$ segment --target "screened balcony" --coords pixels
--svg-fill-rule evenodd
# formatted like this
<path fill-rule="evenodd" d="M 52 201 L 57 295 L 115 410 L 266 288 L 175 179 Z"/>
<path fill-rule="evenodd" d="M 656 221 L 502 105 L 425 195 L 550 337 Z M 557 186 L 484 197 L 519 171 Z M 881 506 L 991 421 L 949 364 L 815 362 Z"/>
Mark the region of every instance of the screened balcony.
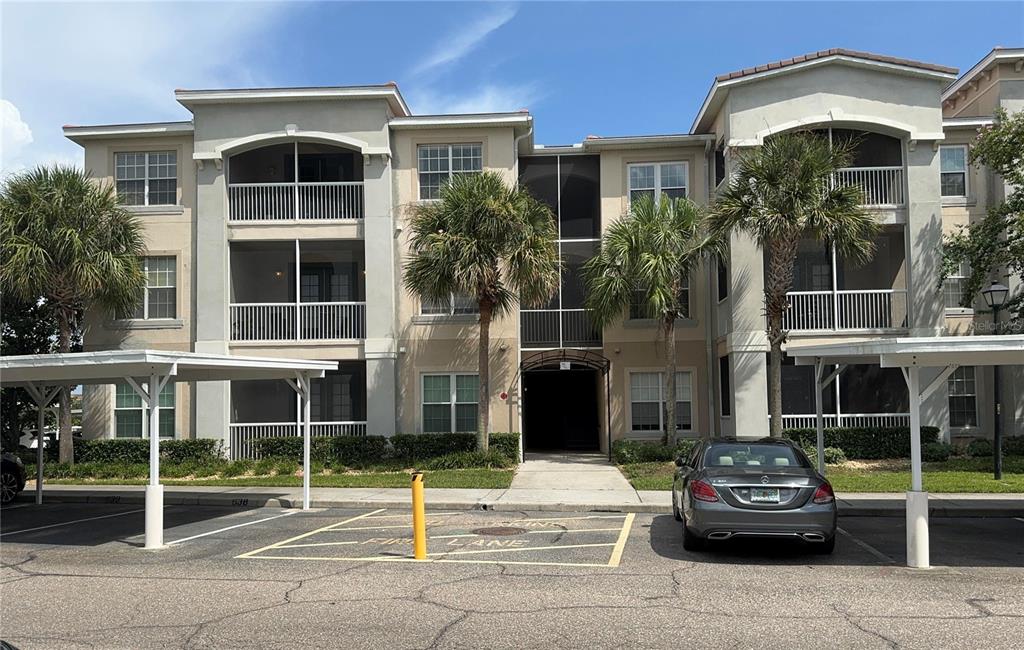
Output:
<path fill-rule="evenodd" d="M 865 265 L 857 266 L 815 240 L 805 240 L 801 243 L 794 270 L 793 290 L 788 293 L 789 307 L 784 315 L 783 328 L 790 331 L 902 330 L 908 327 L 908 308 L 904 238 L 902 227 L 883 231 L 877 238 L 875 257 Z"/>
<path fill-rule="evenodd" d="M 252 459 L 260 457 L 252 442 L 258 438 L 278 437 L 295 437 L 301 435 L 299 403 L 296 393 L 282 381 L 231 381 L 231 415 L 229 443 L 229 454 L 232 459 Z M 327 372 L 324 378 L 312 380 L 310 397 L 311 431 L 313 437 L 362 436 L 367 435 L 366 414 L 366 374 L 364 361 L 340 362 L 339 370 Z"/>
<path fill-rule="evenodd" d="M 840 170 L 835 174 L 834 182 L 840 186 L 854 185 L 860 187 L 864 198 L 862 205 L 869 208 L 890 209 L 902 207 L 906 204 L 904 171 L 903 167 L 902 140 L 879 133 L 845 129 L 822 129 L 815 132 L 829 138 L 833 142 L 839 142 L 853 137 L 857 142 L 851 166 Z"/>
<path fill-rule="evenodd" d="M 228 219 L 233 222 L 294 221 L 318 221 L 359 219 L 364 217 L 363 162 L 359 152 L 318 143 L 294 142 L 263 147 L 234 155 L 228 160 Z"/>
<path fill-rule="evenodd" d="M 909 398 L 904 380 L 898 368 L 882 368 L 877 365 L 850 365 L 822 393 L 824 427 L 895 427 L 909 425 Z M 814 393 L 814 368 L 810 366 L 796 366 L 791 359 L 785 358 L 782 369 L 783 428 L 814 428 L 816 424 Z"/>
<path fill-rule="evenodd" d="M 289 342 L 364 339 L 366 335 L 365 266 L 363 243 L 359 241 L 289 241 L 285 242 L 231 242 L 231 274 L 230 333 L 232 342 Z"/>

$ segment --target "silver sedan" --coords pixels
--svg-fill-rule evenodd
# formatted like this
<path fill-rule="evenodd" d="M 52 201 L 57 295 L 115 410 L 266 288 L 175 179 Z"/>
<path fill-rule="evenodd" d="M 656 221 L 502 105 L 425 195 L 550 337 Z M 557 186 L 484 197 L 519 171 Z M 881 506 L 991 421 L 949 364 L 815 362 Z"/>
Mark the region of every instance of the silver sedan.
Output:
<path fill-rule="evenodd" d="M 811 544 L 811 548 L 820 553 L 830 553 L 834 550 L 837 512 L 833 490 L 827 480 L 815 470 L 801 449 L 788 440 L 776 439 L 746 440 L 731 437 L 699 442 L 688 458 L 679 458 L 673 484 L 673 515 L 683 526 L 684 547 L 688 550 L 702 550 L 709 540 L 722 540 L 738 537 L 777 537 L 798 539 Z"/>

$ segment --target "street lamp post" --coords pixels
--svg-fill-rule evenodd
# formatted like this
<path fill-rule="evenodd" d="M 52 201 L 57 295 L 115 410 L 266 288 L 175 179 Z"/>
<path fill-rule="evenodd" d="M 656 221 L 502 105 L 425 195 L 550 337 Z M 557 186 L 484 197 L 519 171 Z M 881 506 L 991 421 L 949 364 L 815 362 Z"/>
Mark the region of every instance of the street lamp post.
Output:
<path fill-rule="evenodd" d="M 999 365 L 993 365 L 994 416 L 994 438 L 993 442 L 994 448 L 994 477 L 997 481 L 1002 479 L 1002 441 L 1000 371 Z M 993 320 L 994 330 L 998 335 L 999 325 L 999 311 L 1003 306 L 1009 291 L 1008 287 L 994 280 L 991 285 L 981 291 L 987 306 L 993 310 Z"/>

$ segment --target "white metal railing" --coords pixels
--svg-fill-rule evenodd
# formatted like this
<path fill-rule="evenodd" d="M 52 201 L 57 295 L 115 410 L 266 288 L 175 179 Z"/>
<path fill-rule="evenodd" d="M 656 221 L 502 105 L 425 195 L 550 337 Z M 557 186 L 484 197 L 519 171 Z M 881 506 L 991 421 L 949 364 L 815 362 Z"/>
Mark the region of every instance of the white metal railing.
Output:
<path fill-rule="evenodd" d="M 859 186 L 864 196 L 863 205 L 867 207 L 899 207 L 905 205 L 903 170 L 902 166 L 879 166 L 877 167 L 857 167 L 843 168 L 836 171 L 834 179 L 837 184 L 843 186 Z"/>
<path fill-rule="evenodd" d="M 234 183 L 228 185 L 228 221 L 240 222 L 309 220 L 313 221 L 359 219 L 364 217 L 364 186 L 362 181 L 299 183 Z"/>
<path fill-rule="evenodd" d="M 601 346 L 601 332 L 593 326 L 587 309 L 554 309 L 552 310 L 521 310 L 520 314 L 522 346 L 529 348 L 583 347 Z"/>
<path fill-rule="evenodd" d="M 278 422 L 276 423 L 229 423 L 229 455 L 232 460 L 256 459 L 260 457 L 252 441 L 263 438 L 298 437 L 302 431 L 296 422 Z M 331 422 L 311 422 L 311 436 L 316 437 L 367 436 L 367 423 L 363 421 L 333 421 Z"/>
<path fill-rule="evenodd" d="M 825 428 L 848 427 L 896 427 L 909 425 L 909 413 L 882 413 L 880 414 L 824 414 L 823 419 Z M 783 428 L 816 428 L 816 416 L 812 414 L 791 414 L 782 416 Z"/>
<path fill-rule="evenodd" d="M 273 341 L 361 339 L 366 337 L 366 302 L 326 302 L 322 303 L 234 303 L 229 306 L 232 341 Z"/>
<path fill-rule="evenodd" d="M 813 291 L 788 292 L 789 306 L 783 316 L 783 328 L 791 331 L 824 330 L 874 330 L 901 329 L 907 327 L 908 311 L 906 289 L 870 289 L 865 290 Z"/>

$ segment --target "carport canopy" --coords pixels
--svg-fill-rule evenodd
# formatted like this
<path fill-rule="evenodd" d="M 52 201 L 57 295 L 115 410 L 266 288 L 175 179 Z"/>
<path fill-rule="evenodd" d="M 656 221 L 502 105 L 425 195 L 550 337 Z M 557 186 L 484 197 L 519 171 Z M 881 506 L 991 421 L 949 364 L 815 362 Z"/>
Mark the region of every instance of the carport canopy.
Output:
<path fill-rule="evenodd" d="M 815 369 L 815 393 L 818 465 L 824 473 L 824 438 L 822 392 L 848 365 L 877 364 L 882 367 L 900 369 L 907 384 L 909 396 L 912 482 L 907 495 L 907 564 L 912 567 L 925 568 L 929 567 L 928 514 L 927 493 L 923 491 L 922 476 L 920 403 L 946 381 L 960 365 L 972 366 L 1024 365 L 1024 335 L 990 335 L 986 336 L 956 336 L 883 339 L 858 339 L 826 344 L 788 347 L 787 354 L 799 365 L 813 365 Z M 921 387 L 920 368 L 937 368 L 940 372 L 925 386 Z M 825 369 L 836 365 L 835 370 L 825 376 Z"/>
<path fill-rule="evenodd" d="M 309 509 L 310 492 L 310 383 L 312 379 L 323 377 L 326 371 L 338 369 L 338 362 L 152 350 L 114 350 L 79 353 L 8 356 L 0 357 L 0 386 L 25 388 L 39 408 L 37 456 L 36 503 L 42 502 L 43 448 L 43 412 L 62 386 L 115 384 L 125 381 L 136 391 L 149 411 L 148 429 L 150 442 L 149 483 L 146 489 L 146 548 L 157 548 L 163 545 L 163 487 L 159 482 L 159 435 L 151 435 L 158 430 L 160 391 L 170 382 L 261 380 L 284 379 L 302 398 L 303 426 L 303 509 Z"/>

